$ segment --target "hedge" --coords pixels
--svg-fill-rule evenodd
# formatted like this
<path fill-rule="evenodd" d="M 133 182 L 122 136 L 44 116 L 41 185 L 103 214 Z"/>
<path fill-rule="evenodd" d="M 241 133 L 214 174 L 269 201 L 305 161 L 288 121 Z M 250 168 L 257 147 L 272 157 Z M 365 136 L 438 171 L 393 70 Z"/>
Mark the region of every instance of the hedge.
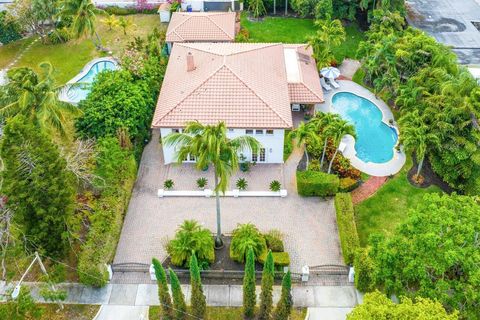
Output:
<path fill-rule="evenodd" d="M 338 229 L 344 261 L 348 265 L 352 265 L 355 255 L 356 250 L 359 248 L 359 239 L 356 227 L 352 200 L 350 193 L 338 193 L 335 197 L 335 205 Z"/>
<path fill-rule="evenodd" d="M 273 259 L 275 264 L 273 265 L 282 267 L 291 265 L 290 264 L 290 258 L 288 252 L 272 252 Z M 264 264 L 267 257 L 268 251 L 269 250 L 265 250 L 258 258 L 258 263 L 259 261 L 262 265 Z"/>
<path fill-rule="evenodd" d="M 20 31 L 20 27 L 17 22 L 7 21 L 7 12 L 5 11 L 0 11 L 0 43 L 4 44 L 4 45 L 22 38 Z"/>
<path fill-rule="evenodd" d="M 338 191 L 339 185 L 339 178 L 335 175 L 322 172 L 314 171 L 306 170 L 308 171 L 297 171 L 297 191 L 299 195 L 306 196 L 319 196 L 323 197 L 335 195 Z"/>
<path fill-rule="evenodd" d="M 354 279 L 355 283 L 355 286 L 359 291 L 364 292 L 372 292 L 375 288 L 375 267 L 374 263 L 370 257 L 367 250 L 368 249 L 360 248 L 356 251 L 353 265 L 354 263 L 355 275 Z"/>

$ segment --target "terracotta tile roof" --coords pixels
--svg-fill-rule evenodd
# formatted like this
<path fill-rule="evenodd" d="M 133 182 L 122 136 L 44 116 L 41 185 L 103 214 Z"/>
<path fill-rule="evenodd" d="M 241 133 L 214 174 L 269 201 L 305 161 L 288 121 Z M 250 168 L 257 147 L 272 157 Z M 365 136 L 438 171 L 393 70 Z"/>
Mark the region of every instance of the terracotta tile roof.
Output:
<path fill-rule="evenodd" d="M 177 43 L 173 47 L 152 123 L 152 127 L 183 127 L 187 121 L 197 120 L 205 124 L 215 124 L 221 121 L 225 121 L 227 126 L 233 128 L 292 128 L 292 119 L 283 48 L 283 44 L 225 43 Z M 194 58 L 195 70 L 187 71 L 187 56 L 190 52 Z"/>
<path fill-rule="evenodd" d="M 295 50 L 298 69 L 298 77 L 293 76 L 288 79 L 288 86 L 291 103 L 306 104 L 324 103 L 323 94 L 315 61 L 312 57 L 313 52 L 311 48 L 304 44 L 285 44 L 285 55 L 286 59 L 290 58 L 287 52 L 290 50 Z"/>
<path fill-rule="evenodd" d="M 201 41 L 205 42 L 210 41 L 222 41 L 233 42 L 235 37 L 236 12 L 173 12 L 166 34 L 166 42 L 190 42 Z"/>

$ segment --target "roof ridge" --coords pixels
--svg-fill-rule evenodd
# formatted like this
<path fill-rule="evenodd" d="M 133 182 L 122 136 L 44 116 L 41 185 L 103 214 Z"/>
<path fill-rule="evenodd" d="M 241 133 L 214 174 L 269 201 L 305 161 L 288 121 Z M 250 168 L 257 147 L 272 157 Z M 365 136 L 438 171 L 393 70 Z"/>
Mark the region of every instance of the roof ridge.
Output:
<path fill-rule="evenodd" d="M 218 28 L 229 38 L 232 39 L 235 39 L 230 36 L 230 35 L 211 18 L 213 16 L 211 15 L 206 15 L 207 18 Z"/>
<path fill-rule="evenodd" d="M 205 44 L 213 44 L 209 42 L 184 42 L 182 43 L 178 43 L 178 45 L 189 48 L 215 55 L 220 56 L 230 56 L 238 54 L 241 54 L 252 51 L 266 48 L 278 45 L 283 45 L 280 43 L 236 43 L 238 42 L 230 43 L 213 43 L 216 45 L 220 45 L 218 46 L 225 45 L 239 44 L 243 45 L 245 44 L 258 45 L 265 45 L 263 46 L 253 46 L 247 50 L 243 50 L 241 51 L 228 54 L 220 53 L 212 51 L 208 49 L 202 48 L 201 46 Z M 195 46 L 200 44 L 200 47 Z"/>
<path fill-rule="evenodd" d="M 192 16 L 184 15 L 182 13 L 182 16 L 187 16 L 187 18 L 179 24 L 174 27 L 170 33 L 167 34 L 171 34 L 172 32 L 176 34 L 180 39 L 185 40 L 185 39 L 176 32 L 177 29 L 184 24 L 189 20 L 190 20 Z M 167 30 L 168 32 L 168 27 Z"/>
<path fill-rule="evenodd" d="M 289 126 L 289 123 L 275 110 L 267 103 L 266 103 L 264 99 L 257 94 L 244 80 L 239 76 L 229 67 L 225 64 L 224 66 L 238 79 L 257 97 L 272 111 L 288 126 Z"/>

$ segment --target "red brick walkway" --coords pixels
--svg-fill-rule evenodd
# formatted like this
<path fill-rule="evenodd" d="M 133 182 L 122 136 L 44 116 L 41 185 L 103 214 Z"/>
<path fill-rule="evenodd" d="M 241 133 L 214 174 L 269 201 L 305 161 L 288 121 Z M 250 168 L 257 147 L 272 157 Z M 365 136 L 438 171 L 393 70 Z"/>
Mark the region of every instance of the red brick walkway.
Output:
<path fill-rule="evenodd" d="M 352 197 L 353 204 L 355 205 L 365 200 L 371 196 L 386 182 L 387 178 L 388 177 L 370 177 L 366 182 L 356 189 L 351 193 Z"/>

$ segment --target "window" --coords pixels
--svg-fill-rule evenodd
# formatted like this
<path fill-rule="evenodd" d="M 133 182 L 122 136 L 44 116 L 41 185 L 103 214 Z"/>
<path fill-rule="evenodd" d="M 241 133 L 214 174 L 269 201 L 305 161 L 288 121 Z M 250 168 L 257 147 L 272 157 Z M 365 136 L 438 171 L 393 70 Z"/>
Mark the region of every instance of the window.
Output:
<path fill-rule="evenodd" d="M 229 132 L 234 132 L 234 129 L 230 128 L 229 127 Z"/>
<path fill-rule="evenodd" d="M 266 132 L 267 135 L 273 135 L 274 134 L 274 130 L 270 129 L 267 129 Z"/>
<path fill-rule="evenodd" d="M 259 162 L 264 162 L 266 161 L 266 157 L 265 148 L 260 148 L 259 157 Z"/>
<path fill-rule="evenodd" d="M 195 162 L 196 160 L 194 155 L 189 154 L 185 156 L 183 160 L 183 162 Z"/>
<path fill-rule="evenodd" d="M 258 135 L 263 135 L 263 130 L 258 129 L 254 131 L 256 132 L 255 133 Z"/>
<path fill-rule="evenodd" d="M 171 131 L 172 129 L 172 133 L 180 133 L 180 129 L 176 128 L 172 128 Z"/>
<path fill-rule="evenodd" d="M 251 129 L 247 129 L 246 132 L 246 134 L 251 135 L 253 134 L 253 130 Z"/>
<path fill-rule="evenodd" d="M 260 148 L 259 151 L 259 153 L 253 153 L 252 151 L 252 162 L 266 162 L 266 149 L 264 148 Z"/>
<path fill-rule="evenodd" d="M 253 153 L 252 151 L 252 162 L 257 162 L 258 160 L 258 154 L 257 153 Z"/>

